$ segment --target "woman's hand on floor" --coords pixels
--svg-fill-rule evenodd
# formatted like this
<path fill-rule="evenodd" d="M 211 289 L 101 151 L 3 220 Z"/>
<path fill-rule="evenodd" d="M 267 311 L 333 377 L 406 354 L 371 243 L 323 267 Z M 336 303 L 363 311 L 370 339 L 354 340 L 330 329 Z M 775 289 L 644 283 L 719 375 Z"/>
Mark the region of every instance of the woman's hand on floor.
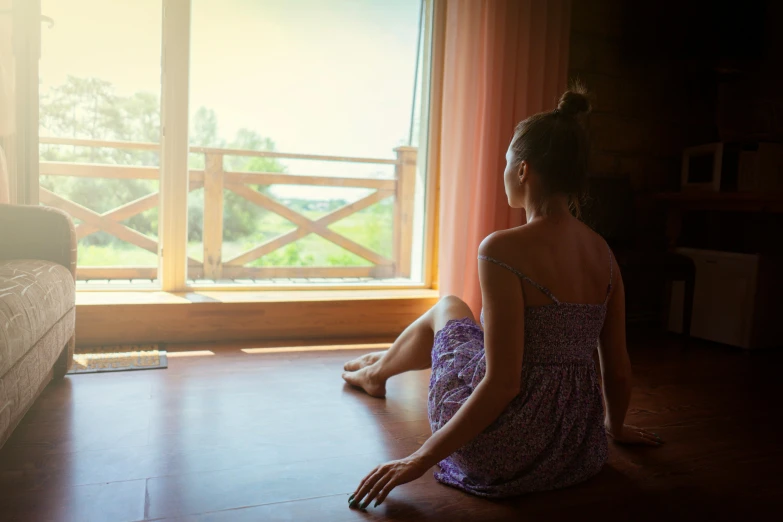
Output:
<path fill-rule="evenodd" d="M 644 429 L 626 424 L 622 428 L 618 433 L 614 433 L 607 426 L 606 430 L 607 434 L 616 442 L 621 444 L 638 445 L 660 446 L 664 441 L 656 434 Z"/>
<path fill-rule="evenodd" d="M 376 507 L 382 503 L 393 488 L 420 478 L 431 466 L 427 465 L 421 459 L 411 456 L 404 459 L 389 462 L 381 465 L 372 470 L 361 482 L 358 488 L 349 498 L 349 507 L 365 509 L 374 498 Z"/>

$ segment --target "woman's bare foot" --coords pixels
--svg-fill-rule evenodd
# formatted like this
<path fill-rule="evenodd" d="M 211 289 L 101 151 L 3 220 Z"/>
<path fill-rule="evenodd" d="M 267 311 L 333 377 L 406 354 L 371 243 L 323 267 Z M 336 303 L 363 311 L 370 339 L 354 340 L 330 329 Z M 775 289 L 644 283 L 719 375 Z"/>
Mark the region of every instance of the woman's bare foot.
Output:
<path fill-rule="evenodd" d="M 376 363 L 387 351 L 379 351 L 366 354 L 345 363 L 344 370 L 351 372 L 356 371 Z"/>
<path fill-rule="evenodd" d="M 362 389 L 371 396 L 379 398 L 384 398 L 386 394 L 385 380 L 381 381 L 373 375 L 373 367 L 366 367 L 355 371 L 347 371 L 342 374 L 342 378 L 349 384 Z"/>

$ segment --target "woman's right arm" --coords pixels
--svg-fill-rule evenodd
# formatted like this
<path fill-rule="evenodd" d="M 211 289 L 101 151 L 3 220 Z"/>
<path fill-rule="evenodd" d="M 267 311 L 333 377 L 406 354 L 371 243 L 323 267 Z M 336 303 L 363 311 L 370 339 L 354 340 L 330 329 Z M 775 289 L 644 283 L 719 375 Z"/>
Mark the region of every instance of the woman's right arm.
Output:
<path fill-rule="evenodd" d="M 606 414 L 605 425 L 607 431 L 617 442 L 659 445 L 662 441 L 657 435 L 637 427 L 625 425 L 625 418 L 630 401 L 632 376 L 630 363 L 626 346 L 626 324 L 624 286 L 620 272 L 615 263 L 611 294 L 607 306 L 607 313 L 604 325 L 600 335 L 599 354 Z"/>

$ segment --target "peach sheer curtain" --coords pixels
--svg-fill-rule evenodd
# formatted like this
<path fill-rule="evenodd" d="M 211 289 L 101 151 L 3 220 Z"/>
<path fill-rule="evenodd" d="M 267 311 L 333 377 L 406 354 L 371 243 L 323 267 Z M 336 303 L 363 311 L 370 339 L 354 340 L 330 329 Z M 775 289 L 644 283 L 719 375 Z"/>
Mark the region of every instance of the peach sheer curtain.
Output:
<path fill-rule="evenodd" d="M 447 0 L 440 153 L 440 198 L 438 274 L 440 293 L 461 296 L 477 316 L 482 305 L 477 266 L 477 252 L 480 242 L 493 231 L 521 225 L 526 220 L 522 210 L 509 209 L 505 195 L 502 176 L 505 166 L 505 155 L 516 124 L 530 115 L 554 108 L 567 83 L 568 47 L 570 23 L 570 0 Z"/>

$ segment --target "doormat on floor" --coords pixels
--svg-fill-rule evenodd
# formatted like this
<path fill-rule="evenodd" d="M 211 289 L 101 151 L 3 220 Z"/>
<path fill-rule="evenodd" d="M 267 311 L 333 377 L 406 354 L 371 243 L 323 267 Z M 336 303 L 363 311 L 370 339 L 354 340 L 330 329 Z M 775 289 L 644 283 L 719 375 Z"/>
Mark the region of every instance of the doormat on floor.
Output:
<path fill-rule="evenodd" d="M 74 361 L 71 369 L 68 374 L 94 373 L 102 372 L 159 369 L 167 368 L 167 351 L 160 345 L 153 344 L 151 345 L 131 345 L 109 346 L 88 349 L 83 353 L 74 353 Z"/>

